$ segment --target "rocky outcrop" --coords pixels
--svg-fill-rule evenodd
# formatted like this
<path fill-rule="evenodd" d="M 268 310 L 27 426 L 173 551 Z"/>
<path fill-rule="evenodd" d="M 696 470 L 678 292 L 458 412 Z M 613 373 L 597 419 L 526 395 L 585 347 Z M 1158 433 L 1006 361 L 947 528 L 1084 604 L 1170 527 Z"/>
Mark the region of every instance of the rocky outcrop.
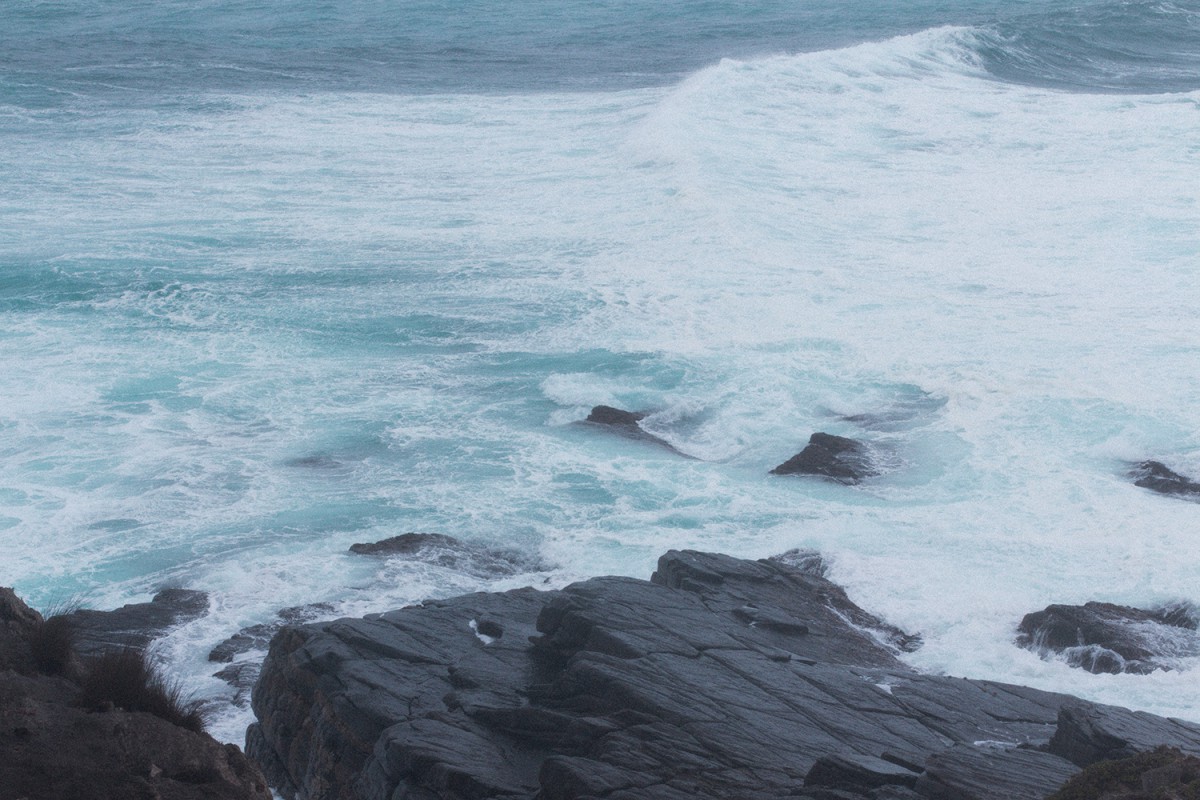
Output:
<path fill-rule="evenodd" d="M 270 800 L 265 779 L 236 746 L 220 744 L 209 736 L 179 726 L 151 713 L 125 711 L 108 702 L 99 714 L 83 707 L 80 683 L 66 676 L 45 674 L 38 667 L 39 638 L 47 635 L 46 621 L 7 589 L 0 590 L 0 690 L 0 797 L 34 800 L 126 800 L 130 798 L 155 798 L 159 800 Z M 85 658 L 82 665 L 84 686 L 94 687 L 96 683 Z M 60 630 L 50 629 L 56 638 Z"/>
<path fill-rule="evenodd" d="M 866 478 L 877 474 L 869 449 L 863 443 L 853 439 L 818 432 L 812 434 L 806 447 L 797 454 L 772 470 L 770 474 L 783 475 L 800 474 L 821 476 L 846 484 L 857 484 Z"/>
<path fill-rule="evenodd" d="M 80 654 L 85 656 L 116 648 L 143 650 L 155 639 L 160 637 L 170 629 L 205 615 L 208 610 L 208 598 L 206 592 L 184 589 L 166 589 L 157 593 L 149 602 L 126 605 L 111 611 L 80 609 L 65 615 L 73 631 L 75 647 Z"/>
<path fill-rule="evenodd" d="M 78 688 L 65 679 L 32 677 L 0 672 L 0 769 L 0 797 L 34 800 L 127 800 L 131 798 L 160 798 L 164 800 L 270 800 L 265 779 L 235 745 L 222 745 L 209 736 L 188 731 L 149 713 L 116 711 L 93 714 L 72 704 Z"/>
<path fill-rule="evenodd" d="M 666 440 L 643 429 L 640 422 L 649 415 L 643 412 L 631 412 L 605 405 L 600 405 L 593 408 L 586 419 L 586 423 L 603 426 L 628 438 L 653 443 L 687 459 L 692 457 L 680 451 Z"/>
<path fill-rule="evenodd" d="M 1194 499 L 1200 499 L 1200 483 L 1173 471 L 1160 462 L 1152 460 L 1148 460 L 1137 464 L 1130 473 L 1130 477 L 1134 478 L 1135 485 L 1160 493 Z"/>
<path fill-rule="evenodd" d="M 1158 669 L 1172 669 L 1180 659 L 1200 656 L 1200 634 L 1195 609 L 1183 605 L 1154 610 L 1145 610 L 1101 602 L 1088 602 L 1082 606 L 1052 605 L 1041 611 L 1026 615 L 1019 624 L 1017 644 L 1047 657 L 1062 657 L 1068 664 L 1096 673 L 1130 673 L 1145 674 Z"/>
<path fill-rule="evenodd" d="M 285 628 L 273 641 L 252 701 L 259 721 L 248 732 L 247 747 L 283 795 L 311 800 L 502 798 L 652 800 L 695 798 L 969 798 L 1041 799 L 1092 759 L 1167 743 L 1200 754 L 1200 727 L 1017 686 L 917 674 L 899 662 L 893 637 L 824 577 L 811 558 L 753 562 L 691 551 L 664 554 L 651 581 L 601 577 L 552 592 L 479 593 L 367 617 Z"/>
<path fill-rule="evenodd" d="M 22 673 L 28 673 L 36 670 L 36 660 L 31 641 L 34 633 L 43 623 L 42 615 L 29 607 L 9 588 L 0 586 L 0 671 L 11 670 Z"/>

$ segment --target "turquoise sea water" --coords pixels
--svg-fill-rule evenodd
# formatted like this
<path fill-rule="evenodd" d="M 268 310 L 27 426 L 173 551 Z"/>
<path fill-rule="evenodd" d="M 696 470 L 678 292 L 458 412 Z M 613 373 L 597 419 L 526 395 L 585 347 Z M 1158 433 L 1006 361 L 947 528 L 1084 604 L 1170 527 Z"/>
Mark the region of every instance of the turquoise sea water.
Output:
<path fill-rule="evenodd" d="M 1147 676 L 1090 676 L 1013 648 L 1015 622 L 1051 602 L 1200 600 L 1199 505 L 1154 496 L 1129 484 L 1126 463 L 1152 457 L 1200 476 L 1200 391 L 1196 384 L 1200 249 L 1200 3 L 747 3 L 13 2 L 0 19 L 0 580 L 42 606 L 70 597 L 107 609 L 173 584 L 210 591 L 213 612 L 163 641 L 158 655 L 221 708 L 217 733 L 236 741 L 248 718 L 203 658 L 212 644 L 283 607 L 323 600 L 352 615 L 457 592 L 525 585 L 553 586 L 603 572 L 647 576 L 661 551 L 684 546 L 758 557 L 795 547 L 820 548 L 858 602 L 927 640 L 911 662 L 923 669 L 1020 682 L 1200 720 L 1200 688 L 1188 668 Z M 412 562 L 373 562 L 345 553 L 349 543 L 426 530 L 526 553 L 546 568 L 502 581 Z M 817 429 L 867 439 L 885 456 L 887 473 L 859 488 L 767 476 Z M 646 426 L 698 461 L 576 424 L 599 402 L 651 411 Z"/>

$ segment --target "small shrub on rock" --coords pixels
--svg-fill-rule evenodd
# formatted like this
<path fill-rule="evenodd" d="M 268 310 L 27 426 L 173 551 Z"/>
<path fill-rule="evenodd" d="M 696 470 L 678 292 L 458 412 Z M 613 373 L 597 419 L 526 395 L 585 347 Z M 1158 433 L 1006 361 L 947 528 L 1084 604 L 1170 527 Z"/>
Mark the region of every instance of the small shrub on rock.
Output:
<path fill-rule="evenodd" d="M 64 614 L 57 614 L 43 619 L 32 628 L 29 635 L 29 643 L 31 652 L 38 670 L 48 675 L 59 675 L 68 673 L 74 659 L 74 633 L 69 617 Z"/>
<path fill-rule="evenodd" d="M 1186 755 L 1176 748 L 1163 746 L 1123 759 L 1100 761 L 1086 768 L 1046 800 L 1200 800 L 1200 758 Z"/>
<path fill-rule="evenodd" d="M 198 733 L 204 732 L 206 721 L 199 702 L 186 700 L 179 684 L 164 677 L 149 663 L 144 653 L 136 650 L 126 649 L 107 652 L 88 660 L 81 688 L 80 704 L 93 711 L 115 707 L 130 711 L 148 712 L 179 726 Z"/>

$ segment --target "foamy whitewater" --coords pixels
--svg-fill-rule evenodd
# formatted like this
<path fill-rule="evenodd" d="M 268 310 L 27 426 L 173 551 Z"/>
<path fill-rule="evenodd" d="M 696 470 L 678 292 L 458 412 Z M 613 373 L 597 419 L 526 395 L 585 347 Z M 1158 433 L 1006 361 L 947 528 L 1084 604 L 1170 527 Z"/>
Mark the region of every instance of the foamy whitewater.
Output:
<path fill-rule="evenodd" d="M 1147 675 L 1093 675 L 1013 646 L 1020 617 L 1051 603 L 1200 601 L 1200 506 L 1132 486 L 1128 462 L 1151 458 L 1200 477 L 1200 189 L 1200 2 L 913 3 L 903 11 L 881 4 L 666 4 L 423 3 L 13 1 L 0 31 L 0 579 L 41 608 L 72 599 L 102 610 L 147 598 L 164 585 L 208 590 L 212 613 L 160 641 L 155 654 L 217 709 L 215 735 L 239 742 L 251 717 L 205 658 L 212 645 L 290 605 L 332 602 L 335 616 L 358 615 L 461 592 L 563 584 L 603 573 L 647 577 L 665 549 L 693 548 L 759 558 L 797 547 L 819 549 L 856 602 L 926 641 L 908 660 L 923 671 L 1010 681 L 1200 722 L 1198 665 Z M 496 581 L 416 562 L 351 555 L 348 545 L 423 530 L 525 553 L 546 569 Z M 857 487 L 766 474 L 820 430 L 864 439 L 888 455 L 888 472 Z M 596 403 L 652 411 L 644 425 L 698 461 L 578 423 Z"/>

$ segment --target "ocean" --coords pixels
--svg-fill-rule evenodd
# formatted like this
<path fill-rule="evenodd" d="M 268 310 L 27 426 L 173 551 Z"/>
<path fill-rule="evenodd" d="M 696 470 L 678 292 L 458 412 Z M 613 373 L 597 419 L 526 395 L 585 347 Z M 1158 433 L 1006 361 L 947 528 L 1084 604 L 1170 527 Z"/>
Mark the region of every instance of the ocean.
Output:
<path fill-rule="evenodd" d="M 154 655 L 214 710 L 213 733 L 238 743 L 251 716 L 205 658 L 213 644 L 289 605 L 329 603 L 327 616 L 357 615 L 469 591 L 558 586 L 602 573 L 648 577 L 662 551 L 685 547 L 760 558 L 794 548 L 818 549 L 857 603 L 925 640 L 906 660 L 922 671 L 1010 681 L 1200 722 L 1195 658 L 1151 675 L 1093 675 L 1013 646 L 1020 617 L 1052 603 L 1200 603 L 1200 505 L 1135 488 L 1128 466 L 1149 457 L 1200 477 L 1200 2 L 1192 0 L 654 2 L 294 0 L 9 0 L 0 15 L 0 578 L 40 608 L 72 602 L 103 609 L 146 599 L 165 585 L 209 591 L 212 611 L 161 640 Z M 499 577 L 452 565 L 353 555 L 346 548 L 410 531 L 436 532 L 527 557 L 528 571 Z M 817 431 L 861 438 L 880 454 L 884 473 L 857 486 L 767 474 Z M 597 403 L 649 412 L 643 426 L 693 459 L 580 422 Z"/>

